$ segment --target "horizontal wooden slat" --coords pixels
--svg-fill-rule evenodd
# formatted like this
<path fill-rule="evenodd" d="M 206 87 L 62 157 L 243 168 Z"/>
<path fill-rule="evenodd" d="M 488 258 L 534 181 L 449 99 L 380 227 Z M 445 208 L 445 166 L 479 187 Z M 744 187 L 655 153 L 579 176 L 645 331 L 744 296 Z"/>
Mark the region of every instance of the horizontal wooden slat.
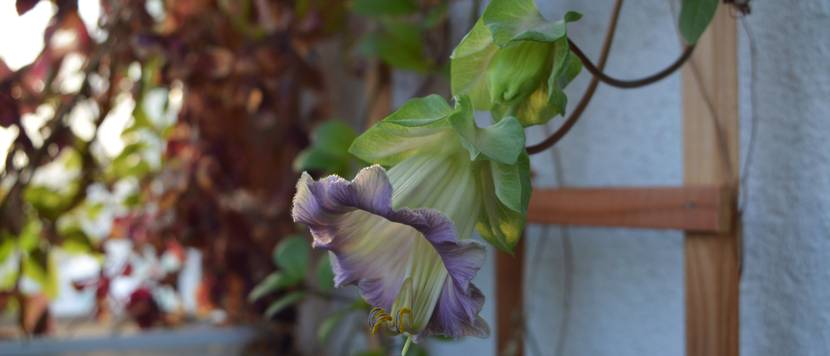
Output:
<path fill-rule="evenodd" d="M 673 229 L 706 232 L 725 232 L 730 230 L 732 218 L 732 200 L 734 196 L 728 188 L 719 186 L 687 186 L 685 187 L 638 187 L 535 189 L 531 197 L 528 215 L 528 223 L 594 226 L 642 228 Z"/>

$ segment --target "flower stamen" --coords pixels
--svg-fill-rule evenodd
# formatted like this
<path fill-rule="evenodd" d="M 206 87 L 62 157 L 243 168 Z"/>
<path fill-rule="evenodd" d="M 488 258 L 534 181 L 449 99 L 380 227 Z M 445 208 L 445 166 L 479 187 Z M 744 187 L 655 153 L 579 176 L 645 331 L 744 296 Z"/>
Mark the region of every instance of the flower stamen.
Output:
<path fill-rule="evenodd" d="M 399 310 L 397 323 L 398 327 L 398 331 L 402 333 L 404 328 L 404 315 L 408 315 L 410 319 L 410 323 L 411 325 L 412 312 L 410 308 L 403 308 Z"/>
<path fill-rule="evenodd" d="M 385 312 L 384 308 L 378 307 L 374 307 L 370 310 L 369 317 L 369 325 L 371 329 L 371 334 L 374 335 L 376 334 L 381 325 L 388 325 L 393 319 L 391 315 Z"/>
<path fill-rule="evenodd" d="M 382 325 L 387 326 L 390 330 L 397 331 L 397 333 L 403 333 L 406 327 L 404 316 L 409 316 L 409 326 L 412 326 L 412 311 L 410 308 L 406 307 L 400 309 L 395 317 L 388 313 L 382 307 L 373 307 L 369 313 L 369 325 L 372 335 L 376 334 Z"/>

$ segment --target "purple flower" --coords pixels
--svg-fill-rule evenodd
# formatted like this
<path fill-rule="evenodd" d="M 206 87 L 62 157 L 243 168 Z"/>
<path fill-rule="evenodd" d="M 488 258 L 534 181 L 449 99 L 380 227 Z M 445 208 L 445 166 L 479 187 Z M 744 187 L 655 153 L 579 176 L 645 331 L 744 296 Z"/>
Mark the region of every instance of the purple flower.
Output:
<path fill-rule="evenodd" d="M 485 298 L 471 281 L 484 262 L 485 248 L 472 240 L 459 240 L 458 231 L 469 234 L 473 228 L 475 217 L 455 220 L 453 215 L 463 216 L 463 210 L 471 204 L 475 205 L 475 185 L 429 184 L 430 179 L 451 179 L 474 182 L 467 168 L 447 169 L 455 163 L 470 161 L 449 156 L 415 161 L 414 166 L 398 165 L 388 173 L 379 165 L 362 169 L 351 182 L 336 176 L 330 176 L 316 181 L 304 173 L 298 183 L 292 213 L 295 221 L 308 225 L 314 240 L 312 246 L 330 251 L 337 286 L 356 285 L 365 299 L 375 307 L 370 314 L 370 325 L 374 331 L 383 327 L 396 334 L 407 334 L 417 338 L 427 335 L 443 335 L 451 337 L 472 336 L 487 337 L 490 329 L 479 314 Z M 440 172 L 430 166 L 444 170 Z"/>

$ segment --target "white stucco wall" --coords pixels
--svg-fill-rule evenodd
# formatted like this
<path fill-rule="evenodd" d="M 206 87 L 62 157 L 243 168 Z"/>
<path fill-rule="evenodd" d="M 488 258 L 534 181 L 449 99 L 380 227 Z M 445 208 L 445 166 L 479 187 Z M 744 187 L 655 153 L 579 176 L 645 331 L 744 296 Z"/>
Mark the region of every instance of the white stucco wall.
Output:
<path fill-rule="evenodd" d="M 755 149 L 746 184 L 749 194 L 744 216 L 744 274 L 741 286 L 741 347 L 744 355 L 830 355 L 830 146 L 827 141 L 830 136 L 830 0 L 810 0 L 806 1 L 757 1 L 752 15 L 746 19 L 756 44 L 755 75 L 747 70 L 742 73 L 744 95 L 741 100 L 743 119 L 753 114 L 757 125 Z M 750 50 L 744 45 L 741 54 L 743 68 L 751 69 Z M 754 106 L 749 102 L 754 91 Z"/>
<path fill-rule="evenodd" d="M 803 1 L 752 1 L 753 11 L 745 23 L 754 35 L 756 54 L 753 60 L 744 27 L 739 27 L 740 58 L 742 158 L 746 155 L 752 124 L 756 124 L 755 146 L 748 172 L 744 222 L 744 273 L 741 283 L 741 349 L 743 355 L 825 355 L 830 353 L 830 189 L 830 63 L 830 0 L 807 0 Z M 665 231 L 571 228 L 530 226 L 527 238 L 526 308 L 531 339 L 525 346 L 528 355 L 684 355 L 683 257 L 681 232 Z M 538 186 L 678 185 L 682 183 L 681 99 L 680 76 L 675 75 L 657 84 L 643 89 L 622 90 L 601 86 L 582 120 L 556 148 L 560 170 L 555 169 L 553 151 L 532 157 Z M 606 72 L 622 78 L 641 77 L 673 61 L 681 50 L 668 0 L 626 1 Z M 593 59 L 597 57 L 613 1 L 537 1 L 545 16 L 559 18 L 564 10 L 579 10 L 586 17 L 569 27 L 570 34 Z M 493 355 L 494 338 L 485 340 L 469 339 L 454 343 L 432 342 L 431 349 L 436 355 Z M 493 324 L 493 258 L 475 281 L 490 298 L 482 314 Z M 585 72 L 568 90 L 573 104 L 579 98 L 589 78 Z M 537 128 L 528 131 L 528 142 L 537 142 L 545 135 Z M 458 23 L 466 19 L 467 10 L 458 5 L 455 11 Z M 409 92 L 405 84 L 395 95 L 399 104 Z M 569 308 L 563 305 L 568 294 Z"/>

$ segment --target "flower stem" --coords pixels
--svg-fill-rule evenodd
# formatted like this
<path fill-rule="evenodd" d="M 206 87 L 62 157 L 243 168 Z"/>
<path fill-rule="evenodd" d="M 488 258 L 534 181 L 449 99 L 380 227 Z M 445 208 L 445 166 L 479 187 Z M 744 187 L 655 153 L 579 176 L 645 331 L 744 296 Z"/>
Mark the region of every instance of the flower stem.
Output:
<path fill-rule="evenodd" d="M 407 353 L 412 343 L 412 336 L 410 335 L 408 335 L 402 350 L 401 352 L 401 356 L 406 356 Z"/>

